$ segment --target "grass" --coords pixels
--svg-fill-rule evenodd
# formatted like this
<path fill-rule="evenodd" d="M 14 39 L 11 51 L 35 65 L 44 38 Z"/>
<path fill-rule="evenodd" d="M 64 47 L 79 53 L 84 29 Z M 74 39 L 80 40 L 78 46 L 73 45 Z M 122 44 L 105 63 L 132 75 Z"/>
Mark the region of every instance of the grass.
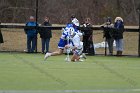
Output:
<path fill-rule="evenodd" d="M 17 91 L 12 93 L 18 93 L 20 90 L 20 93 L 32 93 L 32 92 L 37 93 L 67 93 L 65 92 L 72 93 L 103 93 L 125 93 L 123 92 L 132 93 L 139 93 L 140 91 L 135 91 L 131 89 L 140 89 L 140 73 L 139 75 L 140 67 L 140 63 L 139 65 L 140 60 L 139 58 L 119 57 L 115 57 L 93 56 L 88 56 L 88 59 L 83 62 L 65 62 L 64 60 L 66 56 L 64 55 L 51 57 L 47 59 L 49 60 L 44 61 L 43 59 L 44 55 L 40 54 L 35 54 L 15 53 L 0 53 L 0 93 L 10 93 L 12 92 L 5 92 L 8 91 Z M 40 92 L 35 92 L 36 90 L 40 90 Z M 33 90 L 29 92 L 26 91 L 29 90 Z M 65 91 L 65 90 L 69 90 L 70 91 Z M 55 91 L 58 90 L 60 91 Z"/>

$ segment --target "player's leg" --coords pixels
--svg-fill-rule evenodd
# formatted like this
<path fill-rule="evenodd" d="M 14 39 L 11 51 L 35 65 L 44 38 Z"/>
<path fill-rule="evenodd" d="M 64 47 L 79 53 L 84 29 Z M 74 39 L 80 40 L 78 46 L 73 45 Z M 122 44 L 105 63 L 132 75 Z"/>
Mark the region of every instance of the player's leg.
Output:
<path fill-rule="evenodd" d="M 61 38 L 58 44 L 58 50 L 54 52 L 50 53 L 46 53 L 44 59 L 46 59 L 51 56 L 54 56 L 63 54 L 63 51 L 66 44 L 66 41 L 62 39 Z"/>
<path fill-rule="evenodd" d="M 54 56 L 63 54 L 63 51 L 67 43 L 67 41 L 65 40 L 60 39 L 59 43 L 58 44 L 58 50 L 52 53 L 51 52 L 51 56 Z"/>
<path fill-rule="evenodd" d="M 63 49 L 58 49 L 57 51 L 50 53 L 46 53 L 44 59 L 46 59 L 51 56 L 61 55 L 63 53 Z"/>
<path fill-rule="evenodd" d="M 76 54 L 73 54 L 71 60 L 73 62 L 77 61 L 77 57 L 78 58 Z"/>
<path fill-rule="evenodd" d="M 64 54 L 63 53 L 63 49 L 58 49 L 58 50 L 52 53 L 50 53 L 52 57 L 53 56 Z"/>
<path fill-rule="evenodd" d="M 78 50 L 80 49 L 76 50 L 73 52 L 73 57 L 72 55 L 71 61 L 75 62 L 76 61 L 82 61 L 84 60 L 80 59 L 80 55 L 82 54 L 82 49 Z"/>

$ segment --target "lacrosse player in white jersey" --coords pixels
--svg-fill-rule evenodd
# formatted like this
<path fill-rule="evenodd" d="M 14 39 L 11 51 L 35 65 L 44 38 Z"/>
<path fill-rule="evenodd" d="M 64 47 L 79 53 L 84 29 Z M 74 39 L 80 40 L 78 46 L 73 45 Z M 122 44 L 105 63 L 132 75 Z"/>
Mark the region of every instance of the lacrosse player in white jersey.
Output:
<path fill-rule="evenodd" d="M 83 61 L 83 60 L 79 58 L 86 58 L 86 57 L 84 54 L 83 57 L 80 57 L 81 53 L 82 55 L 83 48 L 83 44 L 80 40 L 80 36 L 78 34 L 77 35 L 75 31 L 71 30 L 70 32 L 70 36 L 72 41 L 70 45 L 66 45 L 66 48 L 70 48 L 70 46 L 73 51 L 73 54 L 71 60 L 73 62 L 79 61 Z"/>

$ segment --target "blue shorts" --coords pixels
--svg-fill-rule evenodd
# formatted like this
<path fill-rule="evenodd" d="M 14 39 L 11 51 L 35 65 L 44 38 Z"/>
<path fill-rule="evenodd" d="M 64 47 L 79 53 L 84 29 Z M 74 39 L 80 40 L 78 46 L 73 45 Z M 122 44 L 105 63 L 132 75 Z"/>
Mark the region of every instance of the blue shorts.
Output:
<path fill-rule="evenodd" d="M 58 48 L 60 49 L 64 49 L 65 45 L 67 45 L 67 40 L 61 39 L 60 37 L 60 40 L 58 44 Z"/>

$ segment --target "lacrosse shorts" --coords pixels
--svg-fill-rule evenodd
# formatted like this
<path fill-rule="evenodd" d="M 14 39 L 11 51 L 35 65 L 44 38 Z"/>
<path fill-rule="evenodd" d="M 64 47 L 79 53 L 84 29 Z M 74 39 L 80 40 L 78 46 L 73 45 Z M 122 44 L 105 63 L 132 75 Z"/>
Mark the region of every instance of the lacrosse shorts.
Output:
<path fill-rule="evenodd" d="M 58 44 L 58 48 L 60 49 L 64 49 L 65 45 L 67 45 L 67 40 L 60 39 L 59 43 Z"/>

